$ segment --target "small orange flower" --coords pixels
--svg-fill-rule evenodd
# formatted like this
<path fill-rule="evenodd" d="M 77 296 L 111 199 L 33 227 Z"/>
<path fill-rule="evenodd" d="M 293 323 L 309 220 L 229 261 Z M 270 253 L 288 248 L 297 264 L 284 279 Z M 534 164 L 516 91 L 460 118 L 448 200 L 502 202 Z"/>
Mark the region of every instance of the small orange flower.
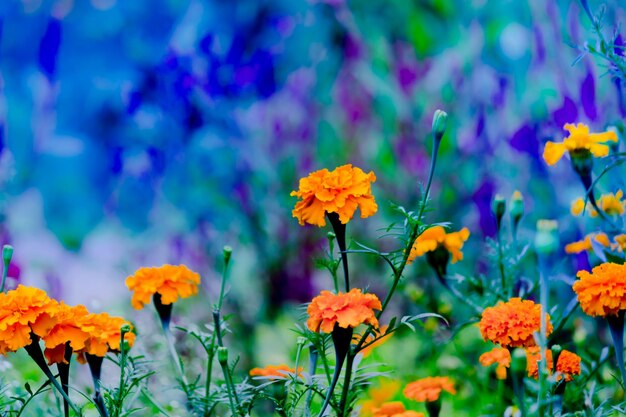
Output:
<path fill-rule="evenodd" d="M 374 310 L 381 310 L 382 306 L 378 298 L 375 294 L 363 294 L 360 289 L 355 288 L 346 293 L 340 292 L 336 295 L 327 290 L 322 291 L 320 295 L 314 298 L 307 308 L 307 312 L 309 316 L 307 323 L 308 328 L 314 332 L 320 330 L 326 333 L 331 333 L 335 325 L 343 328 L 356 327 L 361 324 L 368 324 L 378 328 L 378 322 L 375 315 Z"/>
<path fill-rule="evenodd" d="M 44 290 L 36 288 L 19 285 L 16 289 L 0 294 L 0 355 L 11 351 L 15 351 L 28 345 L 32 342 L 30 334 L 34 333 L 38 336 L 44 336 L 52 327 L 55 323 L 53 318 L 56 313 L 58 303 L 48 297 Z"/>
<path fill-rule="evenodd" d="M 373 417 L 424 417 L 424 414 L 409 410 L 406 410 L 404 404 L 399 401 L 394 401 L 382 404 L 379 408 L 375 408 L 373 411 Z"/>
<path fill-rule="evenodd" d="M 445 248 L 452 256 L 452 264 L 463 259 L 463 254 L 461 251 L 465 241 L 469 238 L 470 233 L 468 229 L 464 228 L 457 232 L 446 233 L 445 229 L 441 226 L 434 226 L 424 231 L 415 241 L 407 260 L 408 264 L 412 263 L 416 257 L 422 256 L 427 252 L 435 251 L 439 248 Z"/>
<path fill-rule="evenodd" d="M 284 364 L 279 365 L 269 365 L 263 368 L 254 368 L 250 370 L 249 375 L 254 376 L 271 377 L 284 378 L 288 376 L 288 374 L 295 374 L 295 368 L 292 368 Z M 301 375 L 303 368 L 299 366 L 298 370 L 298 374 Z"/>
<path fill-rule="evenodd" d="M 325 217 L 326 213 L 338 213 L 340 222 L 344 224 L 351 220 L 357 208 L 361 210 L 361 218 L 366 218 L 376 213 L 378 207 L 371 192 L 371 184 L 377 180 L 373 172 L 366 173 L 359 168 L 348 164 L 338 167 L 332 171 L 324 169 L 310 173 L 307 177 L 300 179 L 298 191 L 292 191 L 290 195 L 297 197 L 302 200 L 297 202 L 292 214 L 296 217 L 301 225 L 307 223 L 321 227 L 326 225 Z"/>
<path fill-rule="evenodd" d="M 571 134 L 561 143 L 557 143 L 548 141 L 544 149 L 543 157 L 548 165 L 554 165 L 562 158 L 565 152 L 574 153 L 589 153 L 596 157 L 604 157 L 608 155 L 609 151 L 609 146 L 603 143 L 609 141 L 617 142 L 617 136 L 615 132 L 609 131 L 595 134 L 589 133 L 589 127 L 579 122 L 578 125 L 571 124 L 567 124 L 563 127 Z"/>
<path fill-rule="evenodd" d="M 83 325 L 85 319 L 89 313 L 87 309 L 81 305 L 73 307 L 67 305 L 62 302 L 57 306 L 54 318 L 54 325 L 42 337 L 45 343 L 45 354 L 49 364 L 56 363 L 68 363 L 65 357 L 66 344 L 68 343 L 74 352 L 84 348 L 89 335 Z"/>
<path fill-rule="evenodd" d="M 484 366 L 489 366 L 493 364 L 497 364 L 496 375 L 498 379 L 506 379 L 506 375 L 507 373 L 506 368 L 510 368 L 511 362 L 511 355 L 508 349 L 499 347 L 495 347 L 490 351 L 482 354 L 479 358 L 479 362 Z"/>
<path fill-rule="evenodd" d="M 500 301 L 496 306 L 486 308 L 483 313 L 479 325 L 482 336 L 485 340 L 489 340 L 504 347 L 527 347 L 536 345 L 532 333 L 540 331 L 541 305 L 529 300 L 522 300 L 519 298 L 512 298 L 507 302 Z M 551 323 L 549 314 L 546 313 L 547 323 L 547 333 L 550 334 L 553 328 Z"/>
<path fill-rule="evenodd" d="M 142 309 L 144 305 L 150 302 L 150 298 L 156 293 L 160 294 L 162 304 L 166 305 L 174 303 L 179 298 L 185 298 L 197 294 L 200 281 L 200 275 L 190 270 L 184 265 L 164 265 L 160 267 L 146 267 L 138 269 L 133 276 L 129 276 L 126 280 L 126 286 L 132 291 L 134 291 L 132 298 L 132 304 L 135 309 Z"/>
<path fill-rule="evenodd" d="M 438 400 L 442 391 L 446 391 L 452 394 L 456 394 L 456 391 L 454 387 L 454 383 L 447 377 L 427 377 L 407 384 L 403 391 L 404 396 L 409 399 L 421 402 L 430 402 Z"/>
<path fill-rule="evenodd" d="M 563 350 L 558 357 L 556 371 L 564 375 L 565 377 L 565 381 L 568 382 L 572 380 L 574 375 L 579 375 L 581 372 L 581 358 L 576 354 L 566 350 Z"/>
<path fill-rule="evenodd" d="M 391 400 L 400 389 L 400 382 L 393 380 L 382 380 L 379 385 L 368 388 L 367 395 L 368 399 L 361 402 L 360 417 L 372 417 L 375 409 L 379 408 L 383 404 Z"/>
<path fill-rule="evenodd" d="M 89 335 L 84 348 L 77 352 L 79 362 L 84 363 L 85 361 L 84 354 L 102 357 L 106 356 L 107 352 L 119 352 L 121 339 L 121 327 L 126 324 L 131 324 L 121 317 L 113 317 L 104 311 L 103 313 L 91 314 L 84 318 L 83 323 L 83 329 L 87 330 Z M 128 343 L 129 347 L 133 346 L 136 336 L 132 331 L 124 334 L 124 340 Z"/>
<path fill-rule="evenodd" d="M 569 254 L 575 254 L 580 253 L 584 251 L 593 251 L 592 239 L 598 243 L 605 247 L 610 247 L 610 242 L 608 236 L 604 233 L 592 233 L 585 236 L 583 240 L 571 243 L 565 246 L 565 252 Z"/>
<path fill-rule="evenodd" d="M 577 273 L 578 280 L 573 284 L 573 289 L 576 293 L 581 307 L 585 313 L 591 316 L 600 316 L 617 315 L 619 311 L 626 309 L 626 265 L 607 262 L 593 268 L 592 273 L 582 270 Z"/>
<path fill-rule="evenodd" d="M 527 370 L 528 376 L 533 378 L 538 379 L 538 363 L 541 359 L 540 349 L 536 346 L 526 348 Z M 554 365 L 552 352 L 550 349 L 546 349 L 546 353 L 547 367 L 548 373 L 552 373 L 552 370 Z"/>

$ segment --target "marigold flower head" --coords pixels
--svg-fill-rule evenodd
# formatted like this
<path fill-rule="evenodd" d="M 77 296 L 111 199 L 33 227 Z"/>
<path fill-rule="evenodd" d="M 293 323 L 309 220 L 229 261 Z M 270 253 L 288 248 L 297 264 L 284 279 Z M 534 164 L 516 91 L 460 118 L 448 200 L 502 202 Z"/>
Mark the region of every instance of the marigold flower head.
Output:
<path fill-rule="evenodd" d="M 379 408 L 375 408 L 373 411 L 373 417 L 424 417 L 424 413 L 420 413 L 410 410 L 406 410 L 404 404 L 399 401 L 395 401 L 382 404 Z"/>
<path fill-rule="evenodd" d="M 300 179 L 298 191 L 292 191 L 290 195 L 297 197 L 302 200 L 297 202 L 292 213 L 298 220 L 301 226 L 307 223 L 321 227 L 326 225 L 325 217 L 326 213 L 337 213 L 340 221 L 344 224 L 351 220 L 357 208 L 361 210 L 361 218 L 366 218 L 376 213 L 378 207 L 371 192 L 371 184 L 377 180 L 373 172 L 366 173 L 359 168 L 348 164 L 338 167 L 332 171 L 324 169 L 310 173 L 307 177 Z"/>
<path fill-rule="evenodd" d="M 334 294 L 329 291 L 323 290 L 320 295 L 314 298 L 307 308 L 307 312 L 309 316 L 307 323 L 308 328 L 313 331 L 321 330 L 322 332 L 331 333 L 336 325 L 343 328 L 356 327 L 361 324 L 368 324 L 378 328 L 378 322 L 375 315 L 374 310 L 381 310 L 382 306 L 378 298 L 375 294 L 363 294 L 360 289 L 354 288 L 347 293 L 342 293 Z"/>
<path fill-rule="evenodd" d="M 495 347 L 490 351 L 482 354 L 479 358 L 479 362 L 484 366 L 489 366 L 493 364 L 497 364 L 496 375 L 498 379 L 506 379 L 506 368 L 510 368 L 511 364 L 511 355 L 508 349 L 499 347 Z"/>
<path fill-rule="evenodd" d="M 556 371 L 564 375 L 565 377 L 565 381 L 568 382 L 572 380 L 574 375 L 579 375 L 581 372 L 581 358 L 574 353 L 567 350 L 563 350 L 558 357 L 556 368 Z"/>
<path fill-rule="evenodd" d="M 160 294 L 162 304 L 167 305 L 174 303 L 179 298 L 185 298 L 197 294 L 200 281 L 200 275 L 190 270 L 184 265 L 164 265 L 160 267 L 146 267 L 138 269 L 133 276 L 129 276 L 126 280 L 126 285 L 129 290 L 133 291 L 132 304 L 135 309 L 142 309 L 145 304 L 149 303 L 152 296 L 156 293 Z"/>
<path fill-rule="evenodd" d="M 541 304 L 536 304 L 530 300 L 522 300 L 519 298 L 512 298 L 506 302 L 501 301 L 495 306 L 486 308 L 483 313 L 479 325 L 482 336 L 485 340 L 489 340 L 504 347 L 526 347 L 535 345 L 533 333 L 540 330 Z M 549 314 L 546 313 L 547 325 L 547 333 L 550 334 L 553 328 L 551 323 Z"/>
<path fill-rule="evenodd" d="M 118 352 L 122 349 L 120 345 L 121 339 L 121 327 L 126 324 L 130 325 L 130 323 L 121 317 L 110 316 L 107 312 L 101 313 L 93 313 L 84 318 L 82 325 L 87 332 L 89 336 L 85 343 L 85 347 L 77 352 L 78 360 L 84 364 L 84 354 L 102 357 L 106 356 L 107 352 Z M 125 333 L 124 338 L 130 348 L 133 346 L 136 336 L 132 331 Z"/>
<path fill-rule="evenodd" d="M 83 349 L 88 338 L 89 334 L 84 327 L 85 318 L 89 315 L 88 311 L 83 305 L 73 306 L 69 306 L 62 302 L 56 307 L 53 326 L 41 337 L 45 343 L 45 354 L 49 364 L 56 363 L 67 363 L 65 356 L 66 344 L 69 344 L 73 351 L 77 351 Z"/>
<path fill-rule="evenodd" d="M 284 378 L 288 376 L 288 374 L 295 374 L 295 368 L 290 367 L 284 364 L 279 365 L 269 365 L 262 368 L 257 367 L 250 370 L 249 373 L 250 376 L 256 376 L 269 377 Z M 298 370 L 298 374 L 301 375 L 303 368 L 299 366 Z"/>
<path fill-rule="evenodd" d="M 560 143 L 548 141 L 544 149 L 543 157 L 548 165 L 554 165 L 561 159 L 566 152 L 577 154 L 578 153 L 587 153 L 597 157 L 604 157 L 608 155 L 609 151 L 609 146 L 603 143 L 609 141 L 617 142 L 617 136 L 615 132 L 611 131 L 600 133 L 589 133 L 589 127 L 581 123 L 575 124 L 566 124 L 563 128 L 571 134 Z"/>
<path fill-rule="evenodd" d="M 527 360 L 527 370 L 528 376 L 533 378 L 538 379 L 538 363 L 541 359 L 540 349 L 536 345 L 525 349 Z M 553 366 L 554 366 L 552 350 L 546 348 L 546 353 L 547 367 L 548 373 L 552 373 Z"/>
<path fill-rule="evenodd" d="M 440 248 L 445 248 L 452 256 L 452 264 L 463 259 L 463 254 L 461 251 L 465 241 L 469 238 L 470 233 L 468 229 L 464 228 L 457 232 L 446 233 L 445 229 L 441 226 L 434 226 L 424 231 L 415 241 L 406 263 L 412 263 L 415 258 L 423 255 L 428 252 L 434 251 Z"/>
<path fill-rule="evenodd" d="M 592 239 L 599 244 L 605 247 L 610 247 L 610 241 L 608 237 L 605 233 L 591 233 L 586 235 L 584 239 L 580 241 L 573 242 L 565 246 L 565 252 L 569 254 L 575 254 L 580 253 L 586 251 L 593 251 Z"/>
<path fill-rule="evenodd" d="M 612 193 L 604 194 L 599 198 L 597 203 L 600 209 L 607 214 L 612 215 L 620 215 L 624 214 L 626 201 L 623 200 L 623 195 L 624 195 L 622 190 L 618 190 L 616 193 Z"/>
<path fill-rule="evenodd" d="M 16 289 L 0 294 L 0 355 L 11 351 L 15 351 L 32 343 L 30 335 L 34 333 L 38 336 L 44 336 L 55 323 L 53 318 L 56 313 L 58 303 L 48 297 L 44 290 L 36 288 L 19 285 Z"/>
<path fill-rule="evenodd" d="M 600 316 L 617 315 L 619 311 L 626 309 L 626 265 L 607 262 L 593 268 L 592 273 L 582 270 L 577 273 L 578 280 L 573 284 L 573 289 L 576 293 L 581 307 L 585 313 L 591 316 Z"/>
<path fill-rule="evenodd" d="M 378 408 L 386 402 L 390 401 L 400 389 L 400 382 L 396 380 L 382 380 L 378 386 L 373 386 L 369 388 L 366 395 L 367 399 L 361 402 L 360 417 L 372 417 L 374 410 Z"/>
<path fill-rule="evenodd" d="M 456 394 L 456 391 L 454 387 L 454 383 L 447 377 L 427 377 L 407 384 L 403 391 L 404 396 L 409 399 L 421 402 L 430 402 L 438 400 L 442 391 L 446 391 L 452 394 Z"/>

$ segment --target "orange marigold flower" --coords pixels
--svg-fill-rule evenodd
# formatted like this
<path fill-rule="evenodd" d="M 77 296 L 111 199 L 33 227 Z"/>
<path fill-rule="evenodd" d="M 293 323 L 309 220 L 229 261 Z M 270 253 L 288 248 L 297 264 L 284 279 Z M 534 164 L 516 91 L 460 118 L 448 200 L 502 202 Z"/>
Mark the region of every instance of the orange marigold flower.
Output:
<path fill-rule="evenodd" d="M 519 298 L 512 298 L 507 302 L 500 301 L 496 306 L 486 308 L 483 313 L 479 325 L 482 336 L 485 340 L 489 340 L 504 347 L 526 347 L 536 345 L 532 334 L 540 330 L 541 305 L 529 300 L 522 300 Z M 547 323 L 547 333 L 550 334 L 553 328 L 551 323 L 549 314 L 546 313 Z"/>
<path fill-rule="evenodd" d="M 393 398 L 400 389 L 400 382 L 393 380 L 382 380 L 379 386 L 374 386 L 368 389 L 367 394 L 367 399 L 361 402 L 360 417 L 372 417 L 374 410 L 378 408 L 383 404 Z"/>
<path fill-rule="evenodd" d="M 548 165 L 554 165 L 561 159 L 566 152 L 577 154 L 578 153 L 589 153 L 596 157 L 604 157 L 608 155 L 609 151 L 609 146 L 603 143 L 609 141 L 617 142 L 618 138 L 615 132 L 609 131 L 601 133 L 589 133 L 589 127 L 579 122 L 578 125 L 571 124 L 567 124 L 563 127 L 571 134 L 561 143 L 557 143 L 548 141 L 544 149 L 543 157 Z"/>
<path fill-rule="evenodd" d="M 567 350 L 563 350 L 558 357 L 556 368 L 556 371 L 564 375 L 565 377 L 565 381 L 568 382 L 572 380 L 574 375 L 579 375 L 581 372 L 581 358 L 574 353 Z"/>
<path fill-rule="evenodd" d="M 58 304 L 54 317 L 54 325 L 41 337 L 45 343 L 45 354 L 49 364 L 56 363 L 68 363 L 65 356 L 66 345 L 68 342 L 73 351 L 78 351 L 85 348 L 85 344 L 89 337 L 89 334 L 84 326 L 85 319 L 89 314 L 88 310 L 82 305 L 74 306 L 69 306 L 62 302 Z"/>
<path fill-rule="evenodd" d="M 377 180 L 373 172 L 366 173 L 359 168 L 348 164 L 338 167 L 332 171 L 324 169 L 310 173 L 307 177 L 300 179 L 298 191 L 292 191 L 290 195 L 297 197 L 302 200 L 297 202 L 292 213 L 298 220 L 301 226 L 307 223 L 321 227 L 326 225 L 325 217 L 326 213 L 338 213 L 340 222 L 344 224 L 351 220 L 357 208 L 361 210 L 361 218 L 366 218 L 376 213 L 378 207 L 371 192 L 371 184 Z"/>
<path fill-rule="evenodd" d="M 584 251 L 593 251 L 592 239 L 598 243 L 605 247 L 610 247 L 610 242 L 608 236 L 604 233 L 592 233 L 585 236 L 583 240 L 571 243 L 565 246 L 565 252 L 569 254 L 575 254 L 580 253 Z"/>
<path fill-rule="evenodd" d="M 81 363 L 85 362 L 84 355 L 89 354 L 94 356 L 105 357 L 108 351 L 116 352 L 120 352 L 121 331 L 121 327 L 126 324 L 131 324 L 122 317 L 113 317 L 104 311 L 103 313 L 93 313 L 84 318 L 83 323 L 83 329 L 88 330 L 89 336 L 85 343 L 85 347 L 77 352 L 78 358 Z M 128 343 L 129 347 L 133 346 L 135 339 L 135 335 L 132 331 L 124 334 L 124 340 Z"/>
<path fill-rule="evenodd" d="M 375 294 L 363 294 L 360 289 L 355 288 L 346 293 L 342 293 L 334 294 L 329 291 L 323 290 L 320 295 L 314 298 L 307 308 L 307 312 L 309 316 L 307 323 L 308 328 L 313 331 L 321 330 L 322 332 L 331 333 L 335 325 L 343 328 L 356 327 L 361 324 L 368 324 L 378 328 L 378 322 L 375 315 L 374 310 L 381 310 L 382 306 L 378 298 Z"/>
<path fill-rule="evenodd" d="M 379 408 L 375 408 L 373 411 L 373 417 L 423 417 L 424 414 L 409 410 L 406 410 L 404 404 L 399 401 L 394 401 L 382 404 Z"/>
<path fill-rule="evenodd" d="M 528 376 L 533 378 L 538 379 L 538 362 L 541 358 L 540 350 L 538 346 L 534 346 L 526 349 L 527 366 L 527 370 Z M 552 351 L 550 349 L 546 349 L 547 369 L 548 373 L 552 373 L 553 365 L 554 367 Z"/>
<path fill-rule="evenodd" d="M 55 323 L 54 318 L 58 303 L 48 297 L 44 290 L 36 288 L 19 285 L 16 289 L 0 294 L 0 355 L 11 351 L 15 351 L 28 345 L 32 342 L 30 335 L 34 333 L 38 336 L 44 336 L 52 327 Z"/>
<path fill-rule="evenodd" d="M 626 309 L 626 265 L 607 262 L 593 268 L 592 273 L 582 270 L 577 273 L 578 280 L 573 284 L 573 289 L 576 293 L 581 307 L 585 313 L 591 316 L 600 316 L 617 315 L 619 311 Z"/>
<path fill-rule="evenodd" d="M 601 210 L 607 214 L 612 215 L 620 215 L 624 214 L 626 201 L 622 199 L 624 194 L 622 190 L 618 190 L 616 193 L 612 193 L 604 194 L 598 199 L 597 203 Z"/>
<path fill-rule="evenodd" d="M 404 396 L 409 399 L 421 402 L 430 402 L 438 400 L 442 391 L 446 391 L 452 394 L 456 394 L 456 391 L 454 387 L 454 383 L 447 377 L 427 377 L 407 384 L 403 391 Z"/>
<path fill-rule="evenodd" d="M 179 298 L 185 298 L 197 294 L 200 281 L 200 275 L 190 270 L 184 265 L 175 266 L 166 264 L 160 267 L 146 267 L 138 269 L 133 276 L 129 276 L 126 280 L 126 285 L 129 290 L 133 291 L 132 304 L 135 309 L 142 309 L 145 304 L 149 303 L 152 296 L 156 293 L 160 294 L 162 304 L 166 305 L 174 303 Z"/>
<path fill-rule="evenodd" d="M 283 364 L 280 365 L 269 365 L 263 368 L 254 368 L 250 370 L 249 375 L 254 376 L 271 377 L 284 378 L 288 376 L 288 374 L 294 374 L 296 369 Z M 303 368 L 299 366 L 298 371 L 300 377 Z"/>
<path fill-rule="evenodd" d="M 457 232 L 446 233 L 445 229 L 441 226 L 434 226 L 424 231 L 415 241 L 408 258 L 407 263 L 412 263 L 416 257 L 422 256 L 427 252 L 435 251 L 439 248 L 445 248 L 452 256 L 452 264 L 463 259 L 463 254 L 461 251 L 465 241 L 469 238 L 470 233 L 468 229 L 464 228 Z"/>
<path fill-rule="evenodd" d="M 511 355 L 508 349 L 499 347 L 495 347 L 490 351 L 482 354 L 479 358 L 479 362 L 484 366 L 489 366 L 493 364 L 497 364 L 496 375 L 498 379 L 506 379 L 506 368 L 510 368 L 511 362 Z"/>

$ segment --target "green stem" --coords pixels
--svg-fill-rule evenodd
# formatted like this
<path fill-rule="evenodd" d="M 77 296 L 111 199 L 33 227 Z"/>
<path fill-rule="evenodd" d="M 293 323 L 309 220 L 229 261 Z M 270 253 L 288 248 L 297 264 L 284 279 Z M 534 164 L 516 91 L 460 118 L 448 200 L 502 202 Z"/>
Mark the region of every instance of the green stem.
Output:
<path fill-rule="evenodd" d="M 188 382 L 184 370 L 182 360 L 178 354 L 175 347 L 174 340 L 169 328 L 164 328 L 164 333 L 169 352 L 181 382 L 183 390 L 188 394 Z"/>
<path fill-rule="evenodd" d="M 624 310 L 620 310 L 617 315 L 611 315 L 607 316 L 610 332 L 613 340 L 614 348 L 617 364 L 619 368 L 622 380 L 622 387 L 626 382 L 626 372 L 624 364 L 624 340 L 623 336 L 624 330 Z"/>
<path fill-rule="evenodd" d="M 231 410 L 232 416 L 237 416 L 242 415 L 238 412 L 239 406 L 239 402 L 230 372 L 228 368 L 228 360 L 219 360 L 223 372 L 227 388 L 227 393 Z"/>
<path fill-rule="evenodd" d="M 346 225 L 341 222 L 337 213 L 327 213 L 327 216 L 330 222 L 336 237 L 338 246 L 340 251 L 344 273 L 345 289 L 346 293 L 350 291 L 350 285 L 348 263 L 346 241 Z"/>
<path fill-rule="evenodd" d="M 338 417 L 347 417 L 349 414 L 348 394 L 350 390 L 352 369 L 355 356 L 350 352 L 347 357 L 346 366 L 342 391 L 340 402 L 339 406 Z"/>
<path fill-rule="evenodd" d="M 315 374 L 317 369 L 317 365 L 318 353 L 317 348 L 312 343 L 309 347 L 309 371 L 311 375 Z M 305 417 L 310 417 L 311 413 L 310 412 L 310 407 L 312 400 L 313 393 L 313 389 L 309 389 L 307 393 L 305 409 Z M 330 384 L 330 378 L 327 372 L 327 374 Z"/>

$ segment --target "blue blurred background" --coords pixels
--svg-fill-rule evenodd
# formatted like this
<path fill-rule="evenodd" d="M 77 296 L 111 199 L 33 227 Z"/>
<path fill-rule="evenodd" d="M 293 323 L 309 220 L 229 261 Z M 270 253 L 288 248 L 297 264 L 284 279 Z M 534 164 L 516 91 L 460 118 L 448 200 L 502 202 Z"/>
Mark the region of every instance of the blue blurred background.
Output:
<path fill-rule="evenodd" d="M 468 225 L 476 242 L 496 232 L 488 207 L 495 192 L 508 196 L 517 188 L 526 196 L 527 229 L 540 217 L 559 217 L 583 191 L 574 173 L 564 161 L 549 171 L 540 156 L 546 139 L 561 140 L 565 122 L 587 122 L 595 132 L 620 123 L 626 112 L 620 83 L 605 75 L 602 63 L 586 56 L 577 61 L 582 45 L 595 42 L 587 17 L 577 1 L 403 0 L 2 0 L 0 7 L 0 243 L 11 243 L 17 249 L 11 277 L 47 288 L 55 296 L 96 306 L 126 297 L 123 282 L 138 266 L 185 262 L 214 284 L 222 246 L 229 243 L 236 250 L 233 290 L 250 310 L 271 313 L 286 300 L 305 301 L 318 291 L 311 255 L 321 255 L 326 231 L 299 227 L 290 212 L 296 200 L 288 196 L 300 177 L 318 169 L 352 163 L 379 177 L 373 189 L 381 210 L 372 222 L 352 222 L 350 233 L 373 241 L 377 229 L 397 219 L 387 201 L 414 207 L 428 170 L 430 118 L 437 107 L 450 113 L 449 129 L 442 146 L 429 221 L 452 221 L 454 230 Z M 608 34 L 626 15 L 619 1 L 589 2 L 594 12 L 606 4 L 603 20 Z M 380 268 L 358 270 L 362 285 L 375 285 Z M 473 260 L 482 247 L 476 243 L 468 251 L 465 269 L 482 270 Z M 580 232 L 565 222 L 571 240 Z"/>

